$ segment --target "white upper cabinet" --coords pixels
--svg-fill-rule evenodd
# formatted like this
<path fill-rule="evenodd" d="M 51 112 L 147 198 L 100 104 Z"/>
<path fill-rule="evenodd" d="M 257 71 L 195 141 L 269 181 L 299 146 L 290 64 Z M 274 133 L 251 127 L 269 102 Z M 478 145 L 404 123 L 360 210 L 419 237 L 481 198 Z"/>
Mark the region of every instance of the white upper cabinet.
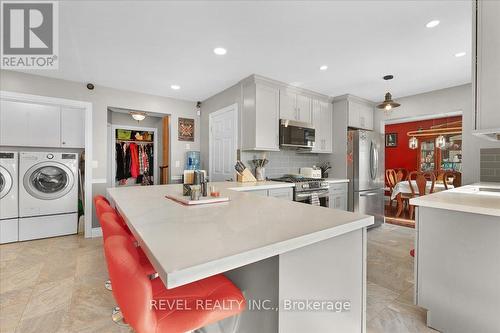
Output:
<path fill-rule="evenodd" d="M 50 147 L 60 147 L 60 107 L 58 106 L 1 100 L 0 131 L 0 145 L 19 146 Z"/>
<path fill-rule="evenodd" d="M 265 83 L 252 81 L 243 84 L 243 90 L 242 131 L 242 142 L 241 149 L 246 150 L 254 150 L 275 151 L 279 150 L 279 111 L 280 99 L 279 88 Z"/>
<path fill-rule="evenodd" d="M 311 99 L 309 96 L 299 93 L 294 92 L 285 88 L 280 91 L 280 119 L 286 119 L 300 121 L 304 122 L 311 123 Z"/>
<path fill-rule="evenodd" d="M 355 96 L 349 95 L 344 95 L 335 98 L 334 101 L 338 108 L 342 108 L 342 112 L 347 112 L 347 126 L 349 127 L 368 130 L 374 130 L 374 105 L 370 102 Z"/>
<path fill-rule="evenodd" d="M 500 88 L 500 1 L 487 1 L 481 0 L 477 2 L 477 27 L 473 36 L 476 40 L 477 57 L 477 61 L 475 86 L 476 90 L 475 117 L 475 130 L 500 129 L 500 100 L 499 96 Z"/>
<path fill-rule="evenodd" d="M 61 110 L 61 147 L 70 148 L 85 148 L 85 110 L 76 108 L 62 107 Z"/>
<path fill-rule="evenodd" d="M 84 148 L 84 117 L 84 110 L 43 104 L 21 102 L 17 101 L 2 100 L 0 107 L 0 145 L 9 146 L 44 147 L 51 147 Z"/>
<path fill-rule="evenodd" d="M 280 92 L 280 111 L 279 109 L 280 118 L 282 119 L 297 120 L 296 98 L 296 94 L 285 89 L 281 89 Z"/>
<path fill-rule="evenodd" d="M 301 94 L 297 94 L 296 101 L 297 114 L 297 118 L 296 120 L 303 122 L 311 123 L 311 98 L 307 96 Z"/>
<path fill-rule="evenodd" d="M 316 131 L 315 134 L 315 145 L 312 152 L 323 153 L 332 153 L 332 104 L 328 102 L 319 100 L 312 100 L 312 122 Z"/>

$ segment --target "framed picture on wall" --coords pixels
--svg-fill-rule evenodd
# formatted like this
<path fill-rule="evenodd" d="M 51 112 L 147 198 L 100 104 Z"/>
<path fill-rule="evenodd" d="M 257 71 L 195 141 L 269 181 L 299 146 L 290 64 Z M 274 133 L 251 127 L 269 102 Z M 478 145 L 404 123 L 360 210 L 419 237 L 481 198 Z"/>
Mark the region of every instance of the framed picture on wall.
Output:
<path fill-rule="evenodd" d="M 178 140 L 181 141 L 189 141 L 194 142 L 194 119 L 186 118 L 178 118 Z"/>
<path fill-rule="evenodd" d="M 397 147 L 397 142 L 398 136 L 397 138 L 397 133 L 387 133 L 389 134 L 385 134 L 385 146 L 388 147 Z"/>

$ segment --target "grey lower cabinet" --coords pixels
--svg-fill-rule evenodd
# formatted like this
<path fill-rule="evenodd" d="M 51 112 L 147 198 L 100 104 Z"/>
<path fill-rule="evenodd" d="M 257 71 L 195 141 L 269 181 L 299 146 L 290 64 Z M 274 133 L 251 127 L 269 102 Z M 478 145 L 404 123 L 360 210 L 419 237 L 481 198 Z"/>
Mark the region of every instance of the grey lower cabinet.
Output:
<path fill-rule="evenodd" d="M 329 187 L 329 208 L 339 209 L 347 211 L 347 204 L 348 188 L 347 183 L 332 183 Z"/>
<path fill-rule="evenodd" d="M 277 188 L 265 190 L 250 190 L 246 192 L 248 192 L 256 195 L 274 197 L 292 201 L 293 199 L 293 188 L 289 187 L 285 187 L 287 188 Z"/>

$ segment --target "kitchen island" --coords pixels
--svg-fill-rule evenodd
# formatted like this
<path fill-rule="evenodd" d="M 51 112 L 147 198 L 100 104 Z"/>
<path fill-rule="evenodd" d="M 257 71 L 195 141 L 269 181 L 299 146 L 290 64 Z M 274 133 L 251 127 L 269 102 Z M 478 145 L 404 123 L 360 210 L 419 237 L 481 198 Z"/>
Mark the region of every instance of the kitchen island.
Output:
<path fill-rule="evenodd" d="M 416 217 L 416 249 L 415 272 L 416 304 L 428 310 L 427 315 L 427 325 L 442 332 L 500 332 L 500 318 L 497 313 L 500 308 L 500 184 L 490 183 L 479 183 L 411 199 L 410 204 L 418 206 Z"/>
<path fill-rule="evenodd" d="M 361 332 L 365 331 L 366 270 L 366 227 L 373 224 L 373 217 L 338 210 L 312 206 L 272 197 L 266 197 L 233 190 L 235 183 L 214 183 L 224 196 L 230 197 L 230 202 L 197 206 L 186 206 L 165 198 L 165 194 L 179 194 L 182 190 L 182 185 L 174 185 L 116 188 L 108 189 L 109 196 L 149 258 L 167 288 L 174 288 L 215 274 L 224 273 L 244 292 L 249 309 L 239 316 L 205 329 L 209 332 L 259 332 L 263 333 L 319 331 Z M 322 308 L 313 310 L 301 309 L 309 301 L 323 301 Z M 334 303 L 334 309 L 325 307 Z M 272 186 L 280 185 L 273 181 Z"/>

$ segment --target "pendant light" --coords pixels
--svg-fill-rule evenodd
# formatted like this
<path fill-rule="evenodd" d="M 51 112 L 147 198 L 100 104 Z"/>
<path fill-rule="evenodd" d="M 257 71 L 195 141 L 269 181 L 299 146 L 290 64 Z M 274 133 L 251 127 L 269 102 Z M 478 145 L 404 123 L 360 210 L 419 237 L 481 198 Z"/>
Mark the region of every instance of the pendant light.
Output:
<path fill-rule="evenodd" d="M 376 108 L 382 109 L 386 111 L 390 111 L 394 108 L 399 107 L 401 104 L 398 103 L 393 101 L 392 96 L 390 92 L 387 92 L 385 95 L 384 101 L 376 106 L 378 107 Z M 382 78 L 386 81 L 392 80 L 395 77 L 392 75 L 387 75 Z"/>
<path fill-rule="evenodd" d="M 418 148 L 418 139 L 414 136 L 409 139 L 409 148 L 414 150 Z"/>

